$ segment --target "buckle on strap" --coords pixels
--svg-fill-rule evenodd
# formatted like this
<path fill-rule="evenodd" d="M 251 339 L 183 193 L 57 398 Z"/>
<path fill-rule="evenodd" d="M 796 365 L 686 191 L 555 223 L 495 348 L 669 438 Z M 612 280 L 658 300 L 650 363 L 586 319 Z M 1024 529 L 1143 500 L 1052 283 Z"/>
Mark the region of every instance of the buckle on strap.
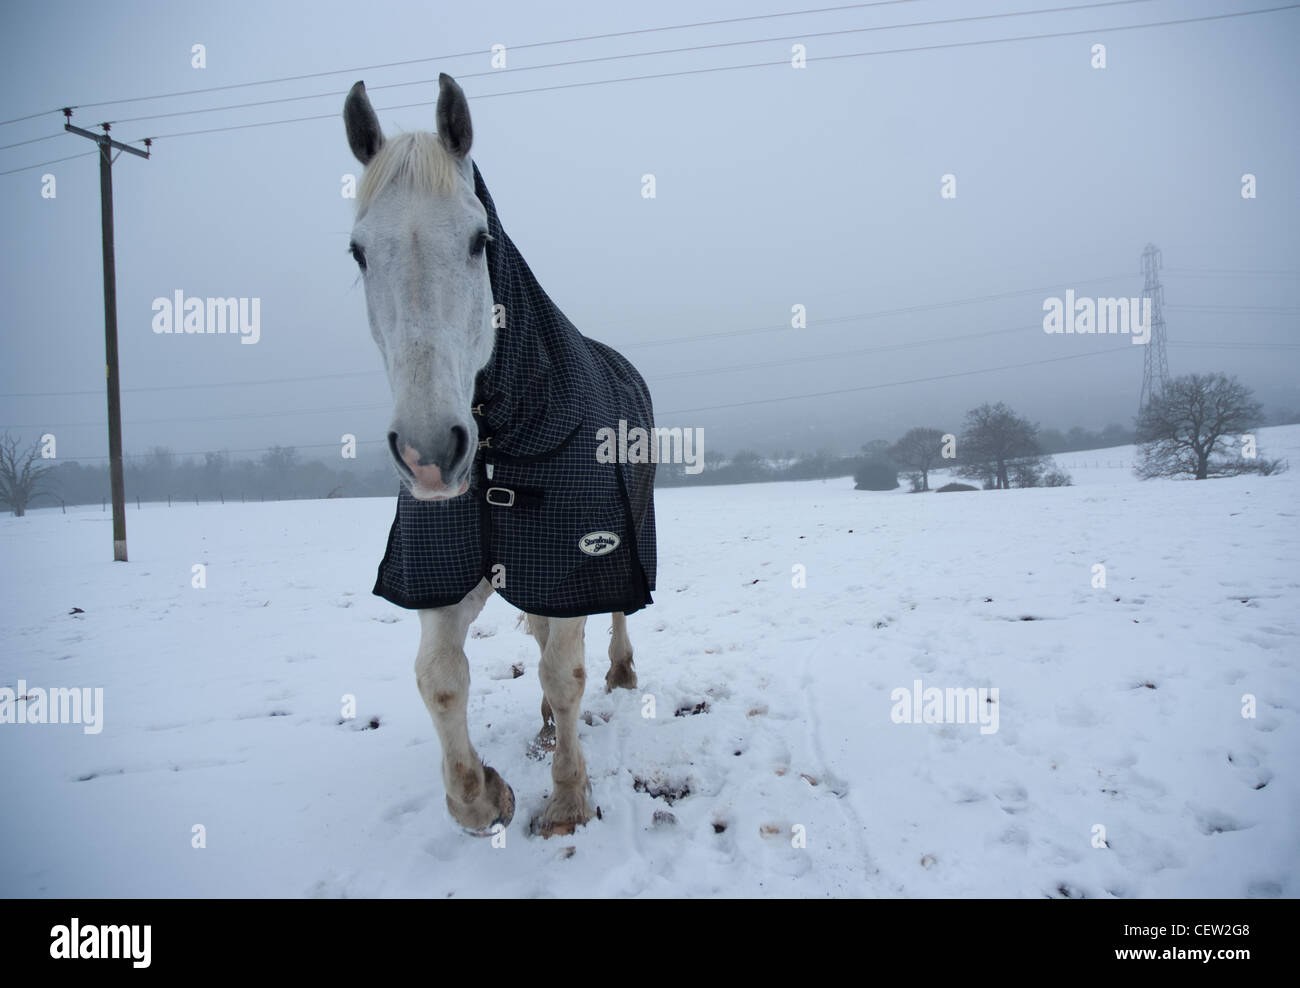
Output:
<path fill-rule="evenodd" d="M 514 505 L 516 495 L 514 490 L 502 487 L 489 487 L 485 494 L 486 503 L 496 506 L 510 507 Z M 504 495 L 505 499 L 494 499 L 493 492 L 500 492 L 500 495 Z"/>

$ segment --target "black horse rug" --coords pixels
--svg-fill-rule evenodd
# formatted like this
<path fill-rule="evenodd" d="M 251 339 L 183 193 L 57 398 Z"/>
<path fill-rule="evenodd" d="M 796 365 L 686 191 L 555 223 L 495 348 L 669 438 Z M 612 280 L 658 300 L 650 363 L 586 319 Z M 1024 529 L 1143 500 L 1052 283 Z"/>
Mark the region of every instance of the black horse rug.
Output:
<path fill-rule="evenodd" d="M 655 458 L 611 455 L 610 435 L 623 436 L 639 428 L 655 439 L 650 393 L 637 370 L 617 351 L 580 333 L 548 297 L 501 226 L 493 201 L 475 164 L 475 192 L 486 209 L 491 240 L 486 249 L 491 287 L 498 317 L 493 357 L 477 378 L 473 411 L 481 434 L 467 494 L 445 501 L 419 501 L 403 485 L 374 593 L 408 609 L 456 605 L 485 577 L 509 603 L 529 613 L 560 618 L 616 611 L 631 613 L 650 603 L 657 569 L 653 491 Z"/>

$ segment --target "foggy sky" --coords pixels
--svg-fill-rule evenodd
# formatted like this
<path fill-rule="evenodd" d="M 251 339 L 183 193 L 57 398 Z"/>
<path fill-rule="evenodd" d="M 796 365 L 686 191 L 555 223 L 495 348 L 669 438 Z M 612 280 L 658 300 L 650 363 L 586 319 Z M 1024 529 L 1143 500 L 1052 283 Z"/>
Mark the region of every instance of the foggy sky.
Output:
<path fill-rule="evenodd" d="M 1220 344 L 1298 342 L 1300 9 L 1215 22 L 828 61 L 830 55 L 1131 24 L 1277 5 L 1271 0 L 1159 0 L 1083 11 L 825 37 L 816 32 L 1068 5 L 1068 0 L 936 0 L 519 50 L 523 43 L 796 9 L 810 4 L 710 0 L 645 4 L 252 3 L 37 3 L 4 11 L 3 119 L 61 106 L 464 52 L 480 54 L 216 93 L 76 111 L 75 124 L 316 93 L 337 94 L 272 106 L 114 125 L 119 140 L 324 113 L 329 119 L 158 140 L 151 161 L 124 155 L 113 168 L 125 450 L 135 454 L 160 444 L 182 453 L 288 444 L 324 454 L 347 432 L 366 443 L 384 438 L 390 399 L 348 244 L 353 203 L 340 195 L 342 175 L 360 173 L 341 124 L 342 92 L 364 78 L 385 130 L 432 129 L 439 71 L 457 76 L 470 100 L 477 161 L 505 226 L 550 295 L 583 332 L 623 350 L 649 380 L 660 425 L 704 428 L 707 450 L 852 449 L 919 424 L 956 431 L 970 406 L 999 399 L 1047 428 L 1132 423 L 1144 352 L 1124 337 L 1046 336 L 1042 301 L 1053 295 L 1140 295 L 1139 253 L 1151 241 L 1164 251 L 1170 370 L 1237 373 L 1266 406 L 1300 408 L 1299 351 Z M 98 166 L 91 156 L 1 177 L 4 324 L 0 392 L 88 392 L 0 399 L 0 431 L 59 437 L 59 459 L 104 457 L 106 444 Z M 261 298 L 261 339 L 154 334 L 152 301 L 180 290 L 186 295 Z M 795 39 L 807 45 L 807 68 L 765 67 L 501 96 L 510 90 L 753 62 L 788 62 Z M 0 152 L 0 171 L 93 149 L 84 138 L 65 135 Z M 786 35 L 764 44 L 528 71 L 527 65 Z M 60 116 L 0 127 L 0 145 L 61 131 Z M 1080 359 L 900 386 L 895 383 L 1091 352 Z M 880 385 L 858 393 L 712 409 L 737 403 Z M 491 70 L 489 48 L 507 44 L 509 72 Z M 1258 199 L 1241 198 L 1241 175 L 1257 175 Z M 794 304 L 807 306 L 808 328 L 789 328 Z M 942 175 L 956 175 L 957 199 L 940 198 Z M 1091 46 L 1105 43 L 1107 68 L 1091 68 Z M 206 45 L 207 68 L 191 68 L 192 44 Z M 41 176 L 56 176 L 57 199 L 41 198 Z M 656 176 L 656 199 L 640 195 L 645 173 Z"/>

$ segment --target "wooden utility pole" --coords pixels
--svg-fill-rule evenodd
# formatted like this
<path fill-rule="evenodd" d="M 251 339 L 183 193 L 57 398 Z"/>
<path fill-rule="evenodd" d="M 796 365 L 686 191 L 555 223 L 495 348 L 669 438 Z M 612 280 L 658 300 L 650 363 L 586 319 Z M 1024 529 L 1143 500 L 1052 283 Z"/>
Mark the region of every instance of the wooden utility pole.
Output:
<path fill-rule="evenodd" d="M 113 519 L 113 552 L 115 561 L 127 561 L 124 481 L 115 281 L 112 182 L 113 150 L 124 151 L 148 159 L 151 140 L 145 139 L 146 151 L 112 140 L 109 136 L 110 124 L 101 124 L 103 134 L 96 134 L 70 124 L 72 108 L 64 108 L 65 130 L 95 141 L 99 150 L 105 329 L 107 395 L 111 489 L 114 506 Z"/>

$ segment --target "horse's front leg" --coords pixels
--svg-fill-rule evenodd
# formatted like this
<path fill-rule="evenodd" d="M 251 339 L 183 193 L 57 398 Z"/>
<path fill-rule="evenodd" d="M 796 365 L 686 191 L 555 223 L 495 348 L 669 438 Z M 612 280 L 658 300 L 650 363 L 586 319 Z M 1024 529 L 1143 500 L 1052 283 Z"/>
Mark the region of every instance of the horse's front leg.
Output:
<path fill-rule="evenodd" d="M 586 679 L 584 656 L 584 637 L 585 617 L 544 619 L 548 624 L 539 670 L 545 700 L 554 719 L 556 739 L 552 770 L 553 791 L 538 824 L 538 830 L 544 836 L 572 833 L 575 827 L 586 823 L 594 814 L 587 799 L 590 787 L 585 761 L 580 746 L 577 727 Z"/>
<path fill-rule="evenodd" d="M 514 811 L 514 793 L 495 770 L 483 764 L 470 741 L 466 715 L 470 675 L 464 644 L 469 628 L 493 590 L 485 579 L 457 605 L 420 611 L 421 639 L 415 666 L 418 686 L 439 735 L 442 751 L 442 771 L 448 810 L 460 825 L 476 835 L 488 834 L 495 824 L 509 825 Z"/>
<path fill-rule="evenodd" d="M 611 691 L 616 688 L 637 689 L 637 678 L 633 661 L 633 649 L 627 633 L 626 616 L 621 612 L 614 612 L 612 616 L 611 641 L 609 648 L 610 667 L 606 676 L 606 692 Z"/>

